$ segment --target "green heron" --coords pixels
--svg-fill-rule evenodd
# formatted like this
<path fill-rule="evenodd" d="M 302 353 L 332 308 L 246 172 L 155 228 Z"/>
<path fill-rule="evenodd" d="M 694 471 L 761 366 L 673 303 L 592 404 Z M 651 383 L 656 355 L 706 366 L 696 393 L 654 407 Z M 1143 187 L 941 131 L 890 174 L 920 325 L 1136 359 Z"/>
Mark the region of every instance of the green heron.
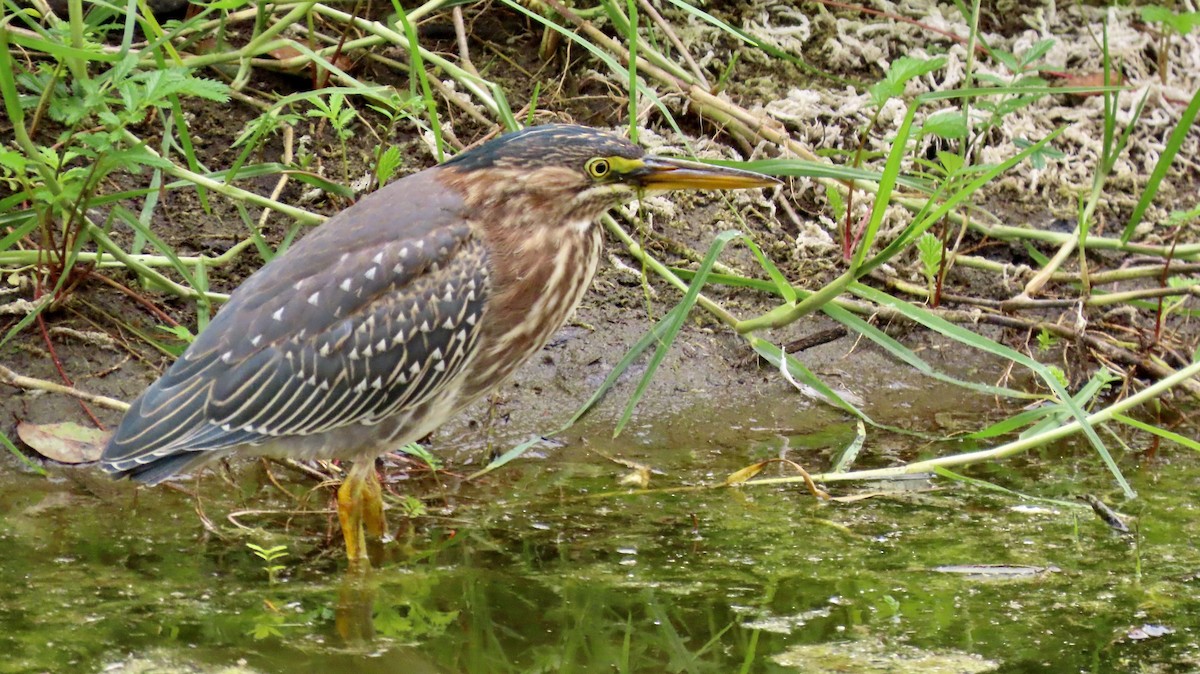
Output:
<path fill-rule="evenodd" d="M 501 384 L 566 322 L 591 282 L 601 256 L 602 232 L 596 221 L 603 213 L 647 190 L 763 188 L 778 181 L 750 172 L 646 155 L 638 145 L 591 128 L 548 124 L 507 134 L 442 164 L 396 181 L 340 212 L 247 279 L 181 357 L 134 402 L 102 454 L 104 470 L 149 485 L 229 454 L 351 459 L 352 465 L 338 492 L 338 512 L 351 565 L 369 564 L 365 542 L 385 535 L 381 490 L 373 461 L 379 455 L 426 436 L 460 410 Z"/>

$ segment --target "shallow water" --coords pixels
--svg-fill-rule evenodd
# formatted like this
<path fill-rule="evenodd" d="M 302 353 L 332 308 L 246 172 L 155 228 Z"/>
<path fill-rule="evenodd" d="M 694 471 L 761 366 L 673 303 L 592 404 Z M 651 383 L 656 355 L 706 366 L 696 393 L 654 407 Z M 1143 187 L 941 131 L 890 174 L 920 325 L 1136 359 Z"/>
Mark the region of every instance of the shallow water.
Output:
<path fill-rule="evenodd" d="M 85 469 L 58 469 L 51 480 L 22 473 L 14 463 L 0 471 L 0 672 L 907 672 L 1200 672 L 1200 550 L 1196 546 L 1200 460 L 1183 450 L 1164 446 L 1153 461 L 1127 455 L 1120 463 L 1141 498 L 1119 507 L 1136 518 L 1136 535 L 1119 536 L 1088 510 L 1028 500 L 946 480 L 908 482 L 906 490 L 850 503 L 820 504 L 799 486 L 700 489 L 755 461 L 787 453 L 813 470 L 826 468 L 830 451 L 850 440 L 853 427 L 820 411 L 759 422 L 742 409 L 725 416 L 706 409 L 632 430 L 625 439 L 609 440 L 611 422 L 592 422 L 561 447 L 540 450 L 474 483 L 460 485 L 451 475 L 416 477 L 390 484 L 396 494 L 421 493 L 429 510 L 410 522 L 401 517 L 398 498 L 389 512 L 399 538 L 389 549 L 392 559 L 363 582 L 346 581 L 326 491 L 297 479 L 274 488 L 253 465 L 232 484 L 209 474 L 200 484 L 200 506 L 222 538 L 205 532 L 192 497 L 168 488 L 134 491 Z M 1064 445 L 968 474 L 1025 493 L 1066 500 L 1087 492 L 1118 506 L 1120 493 L 1087 448 Z M 879 461 L 879 453 L 953 451 L 871 431 L 862 461 Z M 618 483 L 631 469 L 604 456 L 649 464 L 653 491 L 640 494 Z M 275 583 L 245 543 L 288 546 Z M 881 490 L 881 485 L 837 485 L 835 494 Z"/>

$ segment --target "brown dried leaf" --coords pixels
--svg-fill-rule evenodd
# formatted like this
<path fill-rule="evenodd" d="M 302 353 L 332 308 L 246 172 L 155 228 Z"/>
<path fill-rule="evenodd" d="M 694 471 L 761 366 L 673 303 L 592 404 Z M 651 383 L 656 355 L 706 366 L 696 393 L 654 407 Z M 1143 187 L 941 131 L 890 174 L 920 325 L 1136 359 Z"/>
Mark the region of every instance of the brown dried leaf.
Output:
<path fill-rule="evenodd" d="M 98 461 L 101 455 L 103 448 L 112 433 L 97 429 L 84 427 L 72 422 L 48 424 L 35 424 L 21 421 L 17 426 L 17 434 L 24 443 L 44 457 L 53 461 L 66 464 L 76 464 Z"/>
<path fill-rule="evenodd" d="M 1077 74 L 1066 74 L 1061 77 L 1060 84 L 1066 87 L 1094 87 L 1099 89 L 1105 86 L 1105 76 L 1104 71 Z M 1120 72 L 1110 71 L 1108 85 L 1113 86 L 1120 86 L 1124 84 L 1124 79 Z M 1094 92 L 1073 92 L 1069 95 L 1082 98 L 1100 95 L 1101 91 Z"/>
<path fill-rule="evenodd" d="M 724 482 L 724 486 L 730 486 L 742 484 L 759 474 L 771 461 L 764 460 L 743 468 L 729 475 Z"/>
<path fill-rule="evenodd" d="M 297 57 L 303 56 L 303 53 L 298 49 L 291 46 L 285 45 L 267 52 L 269 56 L 278 60 L 282 61 Z"/>

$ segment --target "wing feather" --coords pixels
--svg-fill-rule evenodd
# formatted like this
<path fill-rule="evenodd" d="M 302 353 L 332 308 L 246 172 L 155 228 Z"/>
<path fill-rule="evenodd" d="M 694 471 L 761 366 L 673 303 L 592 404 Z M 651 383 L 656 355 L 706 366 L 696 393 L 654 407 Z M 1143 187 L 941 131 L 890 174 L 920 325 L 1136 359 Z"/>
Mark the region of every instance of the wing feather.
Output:
<path fill-rule="evenodd" d="M 476 321 L 465 320 L 482 314 L 488 285 L 486 253 L 467 223 L 457 215 L 458 202 L 442 187 L 423 184 L 433 172 L 423 172 L 387 187 L 337 216 L 247 280 L 194 343 L 132 406 L 101 457 L 106 470 L 153 483 L 235 446 L 260 444 L 272 438 L 317 434 L 355 423 L 372 424 L 431 397 L 459 372 L 475 343 Z M 415 214 L 398 217 L 388 193 L 408 181 L 404 195 L 417 194 L 416 212 L 428 217 L 417 222 Z"/>

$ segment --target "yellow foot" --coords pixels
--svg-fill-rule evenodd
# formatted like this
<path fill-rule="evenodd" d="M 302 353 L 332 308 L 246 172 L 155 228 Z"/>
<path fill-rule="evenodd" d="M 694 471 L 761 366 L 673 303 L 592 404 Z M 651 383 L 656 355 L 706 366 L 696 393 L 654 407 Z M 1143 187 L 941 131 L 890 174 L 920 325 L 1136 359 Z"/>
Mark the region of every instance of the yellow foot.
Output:
<path fill-rule="evenodd" d="M 351 571 L 364 571 L 374 564 L 378 565 L 383 559 L 383 548 L 387 531 L 382 501 L 382 492 L 373 461 L 359 461 L 353 465 L 338 491 L 338 513 Z"/>

